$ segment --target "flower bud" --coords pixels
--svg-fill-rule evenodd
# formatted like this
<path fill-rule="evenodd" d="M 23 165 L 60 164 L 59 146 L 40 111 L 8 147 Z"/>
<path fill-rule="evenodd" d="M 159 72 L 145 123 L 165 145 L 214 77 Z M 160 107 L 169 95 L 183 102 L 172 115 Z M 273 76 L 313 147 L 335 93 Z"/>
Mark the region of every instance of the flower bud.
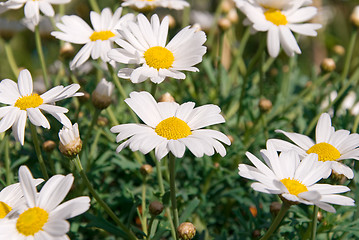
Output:
<path fill-rule="evenodd" d="M 350 17 L 351 22 L 355 25 L 353 26 L 359 27 L 359 6 L 356 6 L 353 11 Z"/>
<path fill-rule="evenodd" d="M 107 81 L 103 78 L 100 82 L 96 87 L 92 94 L 92 102 L 93 104 L 96 108 L 101 110 L 106 108 L 110 105 L 112 100 L 111 97 L 114 87 L 113 83 Z"/>
<path fill-rule="evenodd" d="M 334 53 L 335 53 L 340 56 L 343 56 L 345 53 L 345 48 L 343 46 L 339 45 L 335 45 L 333 48 Z"/>
<path fill-rule="evenodd" d="M 64 127 L 60 130 L 58 135 L 60 140 L 59 147 L 60 152 L 67 157 L 72 158 L 73 158 L 77 155 L 78 155 L 82 148 L 82 142 L 80 138 L 79 133 L 78 124 L 76 123 L 70 128 Z"/>
<path fill-rule="evenodd" d="M 169 28 L 174 28 L 176 26 L 176 22 L 175 18 L 171 15 L 167 15 L 169 22 Z"/>
<path fill-rule="evenodd" d="M 271 110 L 272 108 L 272 102 L 270 100 L 263 98 L 261 99 L 260 99 L 259 103 L 259 107 L 262 112 L 267 112 Z"/>
<path fill-rule="evenodd" d="M 192 223 L 188 222 L 183 222 L 185 223 L 181 223 L 177 228 L 177 232 L 180 239 L 185 240 L 190 240 L 194 237 L 196 233 L 196 229 L 194 225 Z"/>
<path fill-rule="evenodd" d="M 249 208 L 250 212 L 254 218 L 255 217 L 256 217 L 258 212 L 256 206 L 251 206 Z"/>
<path fill-rule="evenodd" d="M 97 120 L 97 125 L 101 127 L 107 126 L 108 124 L 108 119 L 105 117 L 99 116 Z"/>
<path fill-rule="evenodd" d="M 42 145 L 42 149 L 43 147 L 44 151 L 48 152 L 52 152 L 55 148 L 56 147 L 56 143 L 55 142 L 51 140 L 49 140 L 45 141 Z"/>
<path fill-rule="evenodd" d="M 254 239 L 255 239 L 260 237 L 261 235 L 261 234 L 260 230 L 256 229 L 254 231 L 253 229 L 252 236 Z"/>
<path fill-rule="evenodd" d="M 224 0 L 223 2 L 222 0 L 221 7 L 221 8 L 224 13 L 228 13 L 230 10 L 234 8 L 234 2 L 230 0 Z"/>
<path fill-rule="evenodd" d="M 75 50 L 72 44 L 68 42 L 65 42 L 63 46 L 60 49 L 60 56 L 64 58 L 72 58 L 74 55 Z"/>
<path fill-rule="evenodd" d="M 234 9 L 232 9 L 228 12 L 227 17 L 230 21 L 232 23 L 237 23 L 239 20 L 238 14 L 236 9 L 232 8 Z"/>
<path fill-rule="evenodd" d="M 227 135 L 227 136 L 230 141 L 232 145 L 234 141 L 234 137 L 231 135 Z"/>
<path fill-rule="evenodd" d="M 153 171 L 153 170 L 152 166 L 148 164 L 143 164 L 145 165 L 142 165 L 140 169 L 140 173 L 144 176 L 146 176 L 150 175 Z"/>
<path fill-rule="evenodd" d="M 150 203 L 149 207 L 149 211 L 152 216 L 157 216 L 162 213 L 163 209 L 164 209 L 164 205 L 160 202 L 158 201 L 154 201 Z"/>
<path fill-rule="evenodd" d="M 221 18 L 220 20 L 219 18 L 218 25 L 222 30 L 226 30 L 230 28 L 232 24 L 230 20 L 227 18 Z"/>
<path fill-rule="evenodd" d="M 322 60 L 321 66 L 322 70 L 326 72 L 331 72 L 335 70 L 336 69 L 336 65 L 334 60 L 331 58 L 326 58 Z"/>
<path fill-rule="evenodd" d="M 161 96 L 159 100 L 159 102 L 175 102 L 175 101 L 174 97 L 169 93 L 167 92 Z"/>
<path fill-rule="evenodd" d="M 82 103 L 86 103 L 90 98 L 90 94 L 88 92 L 82 91 L 84 94 L 84 95 L 78 97 L 79 101 Z"/>

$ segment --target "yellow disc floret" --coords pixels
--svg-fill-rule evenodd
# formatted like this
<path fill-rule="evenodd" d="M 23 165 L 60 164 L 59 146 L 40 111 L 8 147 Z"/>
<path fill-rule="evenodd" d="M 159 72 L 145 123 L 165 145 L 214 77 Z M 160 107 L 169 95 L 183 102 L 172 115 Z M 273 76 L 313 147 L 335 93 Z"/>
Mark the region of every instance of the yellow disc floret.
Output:
<path fill-rule="evenodd" d="M 278 26 L 281 25 L 286 25 L 288 22 L 286 16 L 282 14 L 280 10 L 274 9 L 269 9 L 264 13 L 266 20 L 267 20 Z"/>
<path fill-rule="evenodd" d="M 325 162 L 326 161 L 334 161 L 340 158 L 341 154 L 340 153 L 335 147 L 330 144 L 324 142 L 313 145 L 308 151 L 307 149 L 307 154 L 314 153 L 318 154 L 318 160 L 321 161 Z"/>
<path fill-rule="evenodd" d="M 144 56 L 147 65 L 154 68 L 158 70 L 161 69 L 167 69 L 171 67 L 174 61 L 174 56 L 172 52 L 165 48 L 160 46 L 155 46 L 157 47 L 152 47 L 145 51 Z"/>
<path fill-rule="evenodd" d="M 285 186 L 289 192 L 291 194 L 296 196 L 300 193 L 308 191 L 307 187 L 299 181 L 294 179 L 286 178 L 281 180 L 280 180 Z"/>
<path fill-rule="evenodd" d="M 21 97 L 16 101 L 14 106 L 20 108 L 21 110 L 25 110 L 28 108 L 35 108 L 39 106 L 43 103 L 43 100 L 38 94 L 34 93 L 33 94 Z"/>
<path fill-rule="evenodd" d="M 181 139 L 179 138 L 184 138 L 192 134 L 190 127 L 182 120 L 176 117 L 171 117 L 162 121 L 156 126 L 155 131 L 158 135 L 168 139 L 169 140 L 173 139 L 174 140 Z"/>
<path fill-rule="evenodd" d="M 2 219 L 6 217 L 7 215 L 12 209 L 9 205 L 1 201 L 0 202 L 0 219 Z"/>
<path fill-rule="evenodd" d="M 17 220 L 16 227 L 19 233 L 24 234 L 22 235 L 28 236 L 33 235 L 42 230 L 43 227 L 48 220 L 49 215 L 47 211 L 41 208 L 37 207 L 32 207 L 34 208 L 30 208 L 21 214 Z"/>
<path fill-rule="evenodd" d="M 108 30 L 106 31 L 92 32 L 94 33 L 90 36 L 90 40 L 92 41 L 103 40 L 101 41 L 108 40 L 110 38 L 114 37 L 116 35 L 111 31 Z"/>

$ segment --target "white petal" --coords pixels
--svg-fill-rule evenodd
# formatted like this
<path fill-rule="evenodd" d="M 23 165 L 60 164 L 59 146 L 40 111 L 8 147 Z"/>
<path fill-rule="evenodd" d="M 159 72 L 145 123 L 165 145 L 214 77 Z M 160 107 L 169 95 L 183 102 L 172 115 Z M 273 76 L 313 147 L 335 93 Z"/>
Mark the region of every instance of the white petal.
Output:
<path fill-rule="evenodd" d="M 41 112 L 38 108 L 28 108 L 27 110 L 29 119 L 33 125 L 34 124 L 36 126 L 41 126 L 45 128 L 50 129 L 50 125 L 48 121 L 44 115 Z"/>
<path fill-rule="evenodd" d="M 326 113 L 322 113 L 320 117 L 317 124 L 316 131 L 316 143 L 327 142 L 329 142 L 330 137 L 332 133 L 332 128 L 330 115 Z"/>
<path fill-rule="evenodd" d="M 19 169 L 19 180 L 24 196 L 25 199 L 27 203 L 30 208 L 37 206 L 36 203 L 37 193 L 35 185 L 33 179 L 33 177 L 30 171 L 26 166 L 22 165 Z"/>
<path fill-rule="evenodd" d="M 25 69 L 21 71 L 18 78 L 18 85 L 19 91 L 22 96 L 26 96 L 32 94 L 33 89 L 33 85 L 32 78 L 30 72 L 26 69 Z"/>
<path fill-rule="evenodd" d="M 76 216 L 81 214 L 89 209 L 90 205 L 90 198 L 86 196 L 82 197 L 78 197 L 65 202 L 60 205 L 54 209 L 51 213 L 51 217 L 53 217 L 56 219 L 68 219 Z"/>

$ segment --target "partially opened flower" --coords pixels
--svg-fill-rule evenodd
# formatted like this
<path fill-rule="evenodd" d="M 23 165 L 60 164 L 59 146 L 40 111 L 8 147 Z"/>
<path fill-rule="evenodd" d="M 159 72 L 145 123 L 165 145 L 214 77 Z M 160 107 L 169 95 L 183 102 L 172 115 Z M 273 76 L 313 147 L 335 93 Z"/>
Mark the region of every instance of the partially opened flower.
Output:
<path fill-rule="evenodd" d="M 140 66 L 134 69 L 130 68 L 120 69 L 118 76 L 122 78 L 129 79 L 134 83 L 139 83 L 144 81 L 149 78 L 153 83 L 161 83 L 166 77 L 170 77 L 178 79 L 185 79 L 185 74 L 179 71 L 190 71 L 195 72 L 200 70 L 193 66 L 201 62 L 202 58 L 206 51 L 206 47 L 203 45 L 206 40 L 205 33 L 189 27 L 184 28 L 176 35 L 172 39 L 167 45 L 168 26 L 169 22 L 168 17 L 163 18 L 161 24 L 157 15 L 153 15 L 150 23 L 142 13 L 137 16 L 137 23 L 130 22 L 127 28 L 120 30 L 123 39 L 117 38 L 116 42 L 121 48 L 109 50 L 109 57 L 117 62 L 128 64 L 139 64 Z"/>
<path fill-rule="evenodd" d="M 158 7 L 161 7 L 171 9 L 180 10 L 184 8 L 185 7 L 189 7 L 189 3 L 187 1 L 183 0 L 124 0 L 124 1 L 121 5 L 122 7 L 126 7 L 128 6 L 135 9 L 135 10 L 142 11 L 149 11 L 154 9 Z"/>
<path fill-rule="evenodd" d="M 18 209 L 20 206 L 25 204 L 25 200 L 23 197 L 23 193 L 21 187 L 19 183 L 15 183 L 8 186 L 1 190 L 0 195 L 0 220 L 13 215 L 12 213 L 16 213 L 16 211 L 11 210 Z M 42 180 L 44 179 L 33 179 L 34 185 L 36 186 L 44 181 Z"/>
<path fill-rule="evenodd" d="M 322 27 L 320 24 L 308 23 L 303 23 L 313 18 L 317 13 L 317 8 L 310 6 L 305 6 L 311 3 L 311 1 L 305 0 L 246 0 L 248 1 L 240 0 L 236 0 L 237 6 L 247 17 L 245 23 L 251 26 L 254 31 L 258 31 L 267 32 L 267 46 L 270 57 L 278 57 L 281 45 L 288 56 L 292 56 L 296 53 L 300 54 L 301 51 L 295 38 L 292 31 L 299 34 L 309 36 L 316 36 L 317 34 L 316 30 Z"/>
<path fill-rule="evenodd" d="M 194 108 L 195 103 L 189 102 L 180 105 L 175 102 L 163 102 L 157 103 L 152 96 L 147 92 L 132 92 L 125 101 L 131 108 L 141 119 L 146 124 L 123 124 L 112 127 L 110 132 L 119 133 L 116 138 L 117 142 L 125 141 L 119 145 L 116 152 L 120 152 L 125 147 L 129 146 L 132 151 L 140 151 L 145 154 L 155 149 L 156 158 L 160 160 L 171 151 L 175 156 L 179 158 L 183 157 L 186 147 L 197 157 L 201 157 L 205 154 L 210 156 L 217 152 L 222 156 L 226 155 L 226 151 L 220 141 L 230 146 L 231 143 L 227 136 L 220 132 L 215 130 L 205 129 L 199 129 L 208 126 L 225 122 L 224 118 L 220 113 L 220 108 L 215 105 L 206 105 Z"/>
<path fill-rule="evenodd" d="M 36 126 L 41 126 L 49 129 L 50 125 L 48 121 L 41 111 L 44 111 L 50 114 L 65 126 L 71 127 L 71 122 L 64 113 L 68 113 L 68 109 L 55 105 L 55 102 L 74 96 L 82 96 L 84 93 L 76 93 L 80 88 L 79 84 L 72 84 L 66 87 L 61 86 L 57 86 L 40 95 L 33 92 L 33 84 L 31 75 L 29 71 L 26 69 L 20 72 L 17 83 L 9 79 L 5 79 L 0 82 L 0 102 L 9 106 L 0 107 L 0 132 L 4 132 L 11 127 L 16 140 L 20 142 L 23 146 L 26 121 L 27 117 L 29 118 L 30 122 Z"/>
<path fill-rule="evenodd" d="M 82 147 L 82 141 L 79 134 L 78 124 L 76 123 L 70 128 L 69 128 L 65 126 L 60 130 L 58 135 L 60 140 L 59 147 L 61 153 L 66 156 L 70 158 L 72 158 L 76 156 L 81 151 Z"/>
<path fill-rule="evenodd" d="M 109 7 L 102 10 L 101 15 L 91 10 L 90 16 L 93 29 L 82 19 L 75 15 L 61 17 L 61 22 L 56 24 L 60 31 L 55 31 L 50 34 L 61 40 L 77 44 L 85 44 L 80 50 L 70 64 L 71 69 L 77 68 L 90 58 L 95 59 L 101 58 L 105 62 L 109 62 L 110 60 L 107 55 L 108 51 L 112 48 L 112 44 L 115 38 L 118 34 L 117 30 L 121 29 L 123 24 L 133 19 L 133 14 L 128 14 L 122 17 L 121 18 L 122 8 L 118 8 L 113 15 Z"/>
<path fill-rule="evenodd" d="M 45 239 L 48 240 L 69 239 L 66 234 L 69 230 L 70 224 L 65 220 L 81 214 L 89 209 L 90 203 L 89 197 L 79 197 L 60 204 L 64 199 L 68 193 L 72 185 L 74 179 L 71 173 L 65 176 L 61 175 L 56 175 L 50 178 L 44 185 L 38 194 L 30 170 L 25 166 L 21 166 L 19 170 L 19 175 L 20 183 L 26 203 L 23 207 L 19 209 L 20 215 L 16 218 L 5 221 L 0 225 L 0 238 L 4 239 L 39 240 Z"/>
<path fill-rule="evenodd" d="M 38 25 L 40 18 L 40 11 L 45 15 L 51 17 L 55 16 L 54 15 L 54 10 L 51 4 L 65 4 L 70 2 L 72 0 L 8 0 L 8 1 L 0 3 L 0 13 L 1 13 L 10 9 L 18 9 L 22 7 L 25 3 L 24 10 L 25 18 L 31 21 L 32 24 L 37 25 Z"/>
<path fill-rule="evenodd" d="M 265 164 L 252 154 L 247 151 L 246 155 L 255 167 L 244 164 L 239 164 L 239 175 L 246 178 L 257 181 L 250 185 L 254 190 L 270 194 L 278 194 L 286 200 L 295 203 L 303 203 L 309 205 L 315 205 L 329 212 L 335 212 L 335 209 L 330 204 L 350 206 L 354 206 L 354 200 L 348 197 L 342 196 L 336 194 L 346 192 L 350 190 L 347 186 L 323 184 L 317 184 L 318 181 L 329 176 L 331 171 L 330 164 L 318 161 L 318 156 L 315 154 L 310 154 L 301 161 L 297 152 L 293 151 L 287 151 L 283 152 L 278 156 L 277 151 L 272 144 L 268 140 L 266 150 L 262 150 L 261 154 L 265 162 Z"/>
<path fill-rule="evenodd" d="M 280 130 L 276 130 L 276 132 L 283 133 L 296 144 L 293 144 L 283 140 L 275 139 L 270 140 L 278 151 L 294 150 L 302 157 L 304 157 L 311 153 L 315 153 L 318 154 L 318 160 L 324 162 L 330 162 L 332 170 L 337 173 L 345 175 L 347 178 L 352 179 L 354 174 L 351 168 L 339 162 L 340 160 L 351 159 L 359 160 L 359 134 L 355 133 L 351 134 L 349 130 L 339 130 L 335 131 L 331 124 L 331 119 L 328 113 L 323 113 L 319 119 L 316 128 L 316 140 L 315 142 L 307 136 L 300 134 L 287 132 Z"/>

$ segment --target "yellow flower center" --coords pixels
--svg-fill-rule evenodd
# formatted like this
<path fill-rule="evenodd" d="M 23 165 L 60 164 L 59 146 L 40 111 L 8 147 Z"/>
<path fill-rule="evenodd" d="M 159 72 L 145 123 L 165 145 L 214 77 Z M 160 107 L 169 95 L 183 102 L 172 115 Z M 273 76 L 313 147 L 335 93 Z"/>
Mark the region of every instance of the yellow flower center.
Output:
<path fill-rule="evenodd" d="M 145 51 L 144 56 L 147 65 L 154 68 L 158 70 L 162 68 L 163 69 L 167 69 L 171 67 L 174 61 L 174 56 L 172 52 L 165 48 L 160 46 L 155 46 L 157 47 L 152 47 Z"/>
<path fill-rule="evenodd" d="M 291 194 L 296 196 L 300 193 L 308 191 L 307 187 L 299 181 L 294 179 L 286 178 L 281 180 L 280 180 L 285 186 L 289 192 Z"/>
<path fill-rule="evenodd" d="M 326 161 L 334 161 L 338 159 L 341 155 L 339 151 L 333 146 L 330 144 L 324 142 L 313 145 L 308 151 L 307 149 L 307 154 L 314 153 L 318 154 L 318 160 L 321 161 L 325 162 Z"/>
<path fill-rule="evenodd" d="M 103 40 L 101 41 L 108 40 L 110 38 L 114 37 L 116 35 L 111 31 L 107 31 L 109 30 L 105 31 L 93 32 L 94 33 L 90 36 L 90 40 L 92 41 Z"/>
<path fill-rule="evenodd" d="M 162 121 L 156 126 L 155 131 L 158 135 L 168 139 L 169 140 L 173 139 L 174 140 L 181 139 L 179 138 L 184 138 L 192 134 L 190 127 L 182 120 L 176 117 L 171 117 Z"/>
<path fill-rule="evenodd" d="M 2 219 L 6 217 L 7 215 L 12 209 L 10 206 L 5 203 L 1 201 L 0 202 L 0 219 Z"/>
<path fill-rule="evenodd" d="M 38 94 L 34 93 L 33 94 L 21 97 L 15 102 L 15 107 L 17 107 L 21 109 L 21 110 L 25 110 L 28 108 L 35 108 L 39 106 L 43 103 L 43 100 Z"/>
<path fill-rule="evenodd" d="M 48 220 L 49 215 L 48 212 L 41 208 L 37 207 L 32 207 L 34 208 L 30 208 L 21 214 L 17 220 L 16 227 L 19 233 L 20 233 L 26 236 L 34 235 L 36 233 L 42 230 L 42 228 Z"/>
<path fill-rule="evenodd" d="M 269 9 L 264 13 L 266 20 L 267 20 L 278 26 L 281 25 L 286 25 L 288 22 L 286 16 L 282 14 L 280 10 L 274 9 Z"/>

